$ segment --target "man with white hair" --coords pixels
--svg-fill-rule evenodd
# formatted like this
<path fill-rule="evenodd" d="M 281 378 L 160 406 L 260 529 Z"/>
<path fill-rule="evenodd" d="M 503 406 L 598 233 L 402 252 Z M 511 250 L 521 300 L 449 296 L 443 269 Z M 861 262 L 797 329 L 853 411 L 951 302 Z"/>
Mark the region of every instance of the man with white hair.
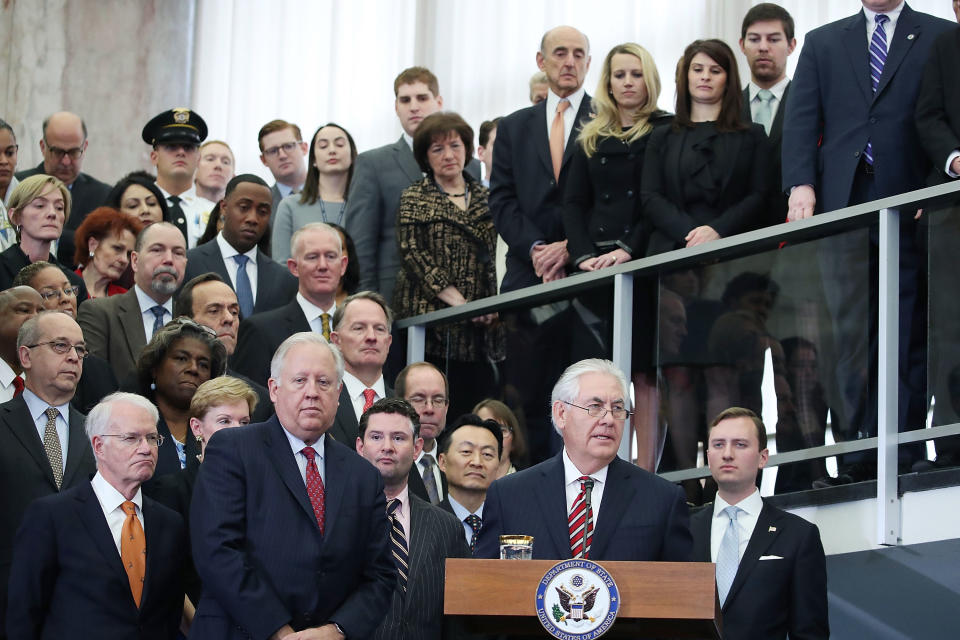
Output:
<path fill-rule="evenodd" d="M 183 606 L 182 567 L 186 533 L 182 518 L 175 512 L 142 495 L 141 485 L 153 476 L 162 437 L 157 431 L 158 410 L 148 400 L 135 394 L 114 393 L 93 408 L 86 421 L 86 433 L 96 459 L 97 471 L 92 480 L 34 502 L 27 510 L 15 541 L 6 629 L 10 638 L 77 637 L 80 622 L 83 637 L 171 640 L 176 637 Z"/>
<path fill-rule="evenodd" d="M 269 391 L 277 412 L 269 421 L 242 428 L 220 430 L 207 443 L 191 506 L 190 522 L 194 560 L 204 588 L 189 637 L 207 640 L 266 638 L 279 640 L 305 630 L 304 639 L 368 638 L 388 612 L 397 574 L 389 552 L 389 532 L 383 481 L 378 470 L 348 447 L 325 436 L 335 418 L 345 367 L 339 350 L 317 333 L 307 331 L 294 334 L 281 343 L 270 364 Z"/>
<path fill-rule="evenodd" d="M 628 386 L 624 375 L 610 360 L 586 359 L 567 367 L 554 387 L 551 400 L 553 425 L 564 441 L 561 454 L 523 471 L 498 479 L 488 489 L 484 506 L 484 521 L 475 557 L 498 558 L 500 534 L 532 535 L 535 539 L 533 559 L 585 558 L 595 560 L 655 561 L 691 561 L 692 545 L 687 508 L 681 488 L 617 457 L 626 418 L 630 415 Z"/>

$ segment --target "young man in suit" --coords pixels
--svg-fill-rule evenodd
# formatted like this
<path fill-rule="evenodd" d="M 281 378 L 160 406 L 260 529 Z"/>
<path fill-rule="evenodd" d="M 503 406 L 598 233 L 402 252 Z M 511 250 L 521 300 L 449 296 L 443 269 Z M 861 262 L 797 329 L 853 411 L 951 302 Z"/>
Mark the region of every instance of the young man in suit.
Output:
<path fill-rule="evenodd" d="M 581 122 L 589 116 L 591 99 L 582 88 L 590 64 L 589 43 L 585 35 L 572 27 L 561 26 L 548 31 L 543 37 L 536 58 L 538 67 L 546 73 L 550 89 L 546 100 L 506 116 L 498 125 L 491 181 L 490 208 L 497 230 L 508 246 L 506 270 L 500 289 L 505 292 L 565 277 L 568 257 L 561 216 L 565 170 L 573 153 Z"/>
<path fill-rule="evenodd" d="M 287 303 L 296 294 L 297 282 L 287 269 L 275 262 L 258 248 L 258 244 L 269 228 L 272 207 L 269 186 L 260 178 L 252 174 L 242 174 L 232 178 L 226 187 L 225 195 L 220 203 L 223 228 L 213 240 L 190 250 L 187 254 L 188 261 L 184 279 L 189 280 L 202 273 L 213 272 L 221 276 L 237 293 L 242 318 L 279 307 Z"/>
<path fill-rule="evenodd" d="M 70 190 L 72 204 L 69 216 L 64 222 L 63 231 L 58 242 L 57 258 L 64 264 L 73 264 L 75 246 L 73 240 L 75 231 L 93 209 L 105 204 L 111 187 L 81 171 L 88 143 L 86 123 L 77 115 L 69 112 L 57 112 L 45 119 L 42 126 L 42 137 L 39 144 L 43 157 L 42 163 L 36 167 L 18 172 L 15 177 L 19 180 L 38 174 L 53 175 L 61 180 Z"/>
<path fill-rule="evenodd" d="M 298 282 L 298 290 L 294 299 L 287 304 L 271 311 L 254 315 L 241 321 L 236 348 L 231 364 L 236 371 L 260 384 L 265 384 L 270 376 L 270 362 L 276 350 L 287 337 L 297 332 L 314 331 L 329 339 L 336 306 L 336 293 L 341 279 L 346 270 L 347 258 L 343 253 L 339 233 L 331 226 L 319 222 L 306 225 L 293 234 L 291 245 L 294 252 L 286 265 Z"/>
<path fill-rule="evenodd" d="M 205 446 L 203 466 L 194 490 L 190 518 L 193 555 L 204 588 L 189 638 L 212 640 L 267 638 L 278 640 L 309 628 L 307 637 L 319 639 L 368 638 L 389 609 L 398 574 L 391 558 L 384 486 L 379 472 L 349 448 L 325 436 L 334 420 L 343 374 L 343 361 L 338 349 L 313 331 L 293 334 L 281 344 L 272 360 L 269 387 L 277 412 L 269 421 L 238 429 L 222 429 Z"/>
<path fill-rule="evenodd" d="M 418 413 L 404 400 L 391 398 L 376 401 L 361 418 L 355 444 L 357 452 L 378 468 L 383 479 L 388 511 L 391 522 L 390 546 L 398 578 L 388 613 L 371 637 L 376 640 L 434 640 L 459 638 L 452 623 L 443 617 L 445 558 L 469 557 L 469 552 L 456 518 L 411 493 L 408 487 L 408 476 L 414 460 L 423 448 Z"/>
<path fill-rule="evenodd" d="M 170 223 L 161 222 L 148 225 L 138 234 L 131 260 L 135 284 L 127 293 L 88 301 L 81 305 L 78 312 L 78 319 L 91 353 L 108 361 L 113 368 L 121 387 L 136 380 L 136 361 L 155 331 L 173 319 L 173 295 L 183 281 L 186 265 L 186 241 L 178 229 Z"/>
<path fill-rule="evenodd" d="M 444 498 L 448 489 L 446 477 L 437 464 L 437 441 L 445 427 L 450 395 L 447 377 L 432 364 L 425 362 L 417 362 L 409 365 L 399 372 L 395 382 L 395 395 L 404 399 L 416 409 L 420 422 L 420 434 L 424 443 L 416 458 L 409 475 L 410 490 L 417 496 L 434 504 L 439 504 Z"/>
<path fill-rule="evenodd" d="M 581 557 L 596 560 L 660 561 L 690 561 L 692 544 L 684 492 L 677 486 L 617 457 L 630 402 L 626 376 L 610 360 L 586 359 L 567 367 L 552 392 L 552 419 L 563 441 L 563 451 L 553 458 L 522 471 L 496 480 L 486 492 L 483 526 L 475 556 L 481 558 L 498 558 L 500 534 L 532 535 L 535 539 L 533 559 L 562 559 Z"/>
<path fill-rule="evenodd" d="M 338 441 L 348 445 L 357 439 L 359 419 L 375 402 L 393 395 L 393 390 L 385 384 L 383 369 L 392 340 L 391 329 L 393 314 L 382 295 L 369 291 L 362 291 L 346 298 L 334 314 L 331 341 L 341 349 L 345 363 L 344 383 L 341 393 L 336 418 L 330 433 Z"/>
<path fill-rule="evenodd" d="M 11 639 L 77 635 L 77 623 L 82 623 L 82 635 L 101 638 L 130 638 L 170 640 L 176 637 L 183 609 L 183 550 L 187 540 L 183 520 L 177 513 L 142 495 L 140 486 L 152 477 L 158 457 L 157 409 L 147 400 L 135 394 L 117 393 L 107 397 L 91 411 L 85 427 L 97 461 L 97 472 L 91 480 L 33 503 L 27 511 L 17 537 L 10 579 L 10 602 L 6 628 Z"/>
<path fill-rule="evenodd" d="M 863 9 L 855 15 L 815 29 L 806 35 L 788 98 L 783 133 L 782 160 L 783 187 L 789 194 L 788 219 L 794 220 L 922 188 L 930 167 L 921 147 L 914 116 L 923 68 L 938 34 L 956 27 L 951 22 L 912 10 L 903 0 L 861 0 Z M 841 397 L 835 412 L 842 440 L 866 438 L 877 434 L 877 392 L 875 371 L 877 323 L 871 300 L 877 300 L 876 279 L 870 276 L 871 266 L 879 261 L 875 234 L 864 231 L 833 236 L 820 241 L 819 261 L 837 349 L 834 386 Z M 920 291 L 926 259 L 916 242 L 916 223 L 906 212 L 900 217 L 899 431 L 924 427 L 926 413 L 925 316 Z M 876 470 L 869 451 L 842 456 L 838 478 L 823 479 L 827 483 L 858 481 L 875 477 Z M 924 454 L 920 445 L 900 446 L 900 467 L 906 470 Z"/>
<path fill-rule="evenodd" d="M 795 49 L 794 22 L 790 14 L 777 4 L 761 3 L 750 8 L 743 20 L 739 45 L 747 60 L 751 76 L 750 81 L 743 91 L 743 120 L 763 125 L 770 141 L 771 187 L 768 191 L 772 197 L 762 222 L 763 226 L 786 222 L 787 199 L 781 187 L 780 159 L 785 105 L 790 86 L 790 80 L 786 73 L 787 59 Z"/>
<path fill-rule="evenodd" d="M 280 119 L 275 119 L 264 125 L 258 133 L 258 142 L 261 162 L 270 170 L 276 182 L 271 188 L 272 200 L 271 228 L 280 202 L 286 196 L 302 190 L 307 174 L 306 156 L 309 148 L 309 144 L 303 141 L 300 129 L 297 125 Z"/>
<path fill-rule="evenodd" d="M 503 447 L 503 436 L 499 425 L 494 421 L 481 419 L 473 414 L 465 414 L 458 419 L 441 438 L 438 457 L 438 465 L 446 477 L 448 484 L 448 494 L 439 506 L 456 517 L 472 553 L 475 549 L 483 522 L 483 507 L 488 487 L 496 478 Z"/>
<path fill-rule="evenodd" d="M 766 427 L 751 410 L 735 407 L 723 411 L 712 421 L 708 436 L 707 461 L 719 491 L 713 506 L 703 508 L 691 518 L 695 560 L 717 563 L 717 585 L 723 616 L 723 636 L 725 640 L 749 639 L 828 638 L 827 582 L 824 552 L 817 527 L 803 519 L 764 503 L 755 484 L 758 470 L 763 468 L 768 458 Z"/>

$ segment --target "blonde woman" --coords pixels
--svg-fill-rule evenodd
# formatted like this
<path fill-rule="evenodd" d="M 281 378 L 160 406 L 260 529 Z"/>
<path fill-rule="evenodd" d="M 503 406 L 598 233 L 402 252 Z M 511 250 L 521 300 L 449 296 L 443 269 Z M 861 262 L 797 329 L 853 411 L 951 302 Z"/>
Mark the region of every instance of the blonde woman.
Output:
<path fill-rule="evenodd" d="M 581 131 L 566 183 L 563 219 L 572 266 L 584 271 L 592 271 L 619 264 L 644 255 L 649 232 L 641 217 L 640 200 L 640 181 L 645 150 L 649 135 L 654 129 L 670 123 L 673 116 L 656 108 L 661 86 L 659 75 L 652 57 L 643 47 L 633 43 L 624 43 L 613 48 L 604 60 L 597 89 L 592 101 L 593 119 L 586 123 Z"/>

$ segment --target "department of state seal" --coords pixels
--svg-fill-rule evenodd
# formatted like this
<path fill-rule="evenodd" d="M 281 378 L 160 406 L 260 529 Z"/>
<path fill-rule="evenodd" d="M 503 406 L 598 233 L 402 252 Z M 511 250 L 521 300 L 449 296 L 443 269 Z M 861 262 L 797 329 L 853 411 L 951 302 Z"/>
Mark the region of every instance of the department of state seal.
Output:
<path fill-rule="evenodd" d="M 538 618 L 546 631 L 559 640 L 592 640 L 601 636 L 613 626 L 619 607 L 619 594 L 616 584 L 608 572 L 595 562 L 583 559 L 573 559 L 560 562 L 547 571 L 538 585 L 536 596 L 536 607 Z"/>

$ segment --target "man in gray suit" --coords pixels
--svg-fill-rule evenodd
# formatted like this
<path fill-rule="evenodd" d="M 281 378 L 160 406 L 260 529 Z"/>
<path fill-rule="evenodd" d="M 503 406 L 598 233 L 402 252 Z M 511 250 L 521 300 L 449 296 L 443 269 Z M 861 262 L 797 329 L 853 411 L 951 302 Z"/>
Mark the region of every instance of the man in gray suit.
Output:
<path fill-rule="evenodd" d="M 121 386 L 136 381 L 136 362 L 141 352 L 155 331 L 173 318 L 173 295 L 183 280 L 187 261 L 185 238 L 176 226 L 166 221 L 147 225 L 138 235 L 131 258 L 135 284 L 126 294 L 89 300 L 81 306 L 78 313 L 78 321 L 83 330 L 88 349 L 91 353 L 108 361 L 112 367 Z"/>
<path fill-rule="evenodd" d="M 356 445 L 357 452 L 377 467 L 383 479 L 387 503 L 387 512 L 391 520 L 390 549 L 397 571 L 397 583 L 388 613 L 373 635 L 373 639 L 433 640 L 462 637 L 452 620 L 445 620 L 443 614 L 445 559 L 449 557 L 470 557 L 461 527 L 456 518 L 410 493 L 407 486 L 408 475 L 414 459 L 422 448 L 423 442 L 419 435 L 419 417 L 415 409 L 404 400 L 391 398 L 378 401 L 361 417 Z"/>
<path fill-rule="evenodd" d="M 261 162 L 269 168 L 276 181 L 272 188 L 272 212 L 270 221 L 272 226 L 280 201 L 292 192 L 301 190 L 305 181 L 307 170 L 305 158 L 308 151 L 308 144 L 303 141 L 300 129 L 297 125 L 277 118 L 264 125 L 258 133 L 258 142 L 261 153 Z"/>
<path fill-rule="evenodd" d="M 395 109 L 403 130 L 403 135 L 395 142 L 360 154 L 357 158 L 344 215 L 345 228 L 354 241 L 357 261 L 360 267 L 360 289 L 377 291 L 391 302 L 397 272 L 400 267 L 395 229 L 396 213 L 403 190 L 424 177 L 412 153 L 412 138 L 420 122 L 427 116 L 441 109 L 443 105 L 436 76 L 424 67 L 411 67 L 401 72 L 394 81 Z M 477 181 L 480 177 L 479 161 L 472 158 L 466 169 Z"/>

